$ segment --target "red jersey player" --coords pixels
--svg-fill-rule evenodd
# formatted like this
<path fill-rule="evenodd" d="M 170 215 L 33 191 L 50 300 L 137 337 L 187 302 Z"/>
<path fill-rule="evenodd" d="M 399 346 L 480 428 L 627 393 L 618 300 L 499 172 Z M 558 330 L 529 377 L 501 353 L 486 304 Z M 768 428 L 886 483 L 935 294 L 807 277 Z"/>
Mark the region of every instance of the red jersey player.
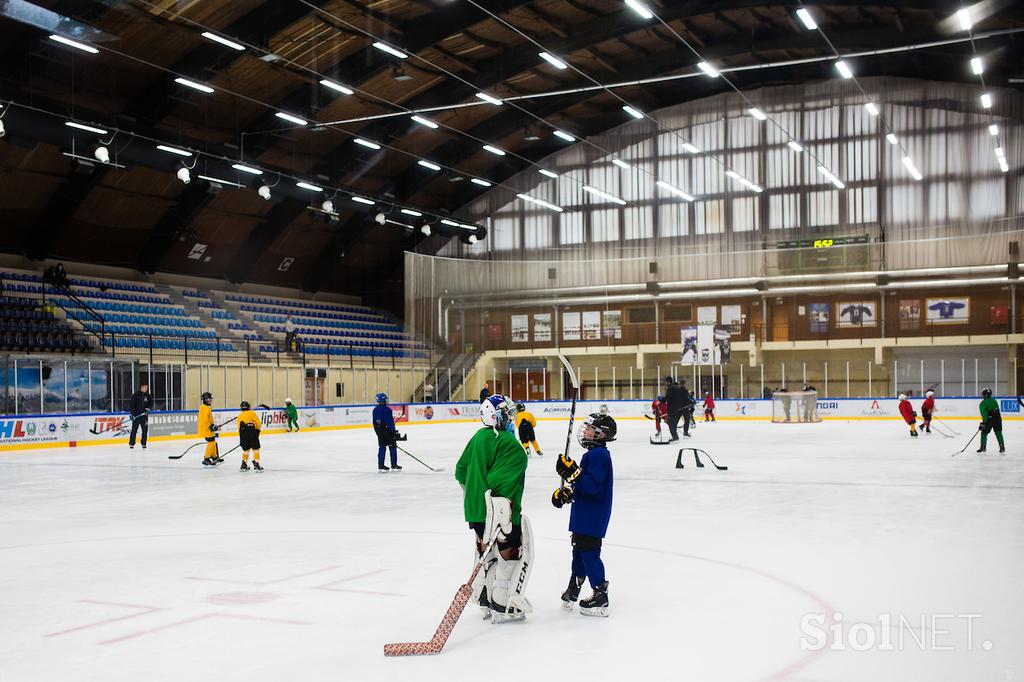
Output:
<path fill-rule="evenodd" d="M 715 407 L 715 402 L 713 396 L 707 391 L 703 402 L 704 412 L 704 422 L 713 421 L 714 423 L 715 419 L 714 411 Z"/>
<path fill-rule="evenodd" d="M 668 412 L 667 405 L 664 400 L 663 396 L 658 396 L 651 404 L 652 411 L 656 427 L 656 435 L 661 435 L 661 424 L 663 420 L 667 419 Z"/>
<path fill-rule="evenodd" d="M 921 412 L 922 420 L 921 427 L 924 432 L 930 433 L 930 425 L 935 407 L 934 392 L 930 390 L 926 392 L 926 398 L 921 406 Z"/>
<path fill-rule="evenodd" d="M 912 405 L 905 394 L 899 394 L 899 410 L 902 417 L 910 427 L 910 434 L 913 438 L 918 436 L 916 428 L 916 413 L 913 409 Z"/>

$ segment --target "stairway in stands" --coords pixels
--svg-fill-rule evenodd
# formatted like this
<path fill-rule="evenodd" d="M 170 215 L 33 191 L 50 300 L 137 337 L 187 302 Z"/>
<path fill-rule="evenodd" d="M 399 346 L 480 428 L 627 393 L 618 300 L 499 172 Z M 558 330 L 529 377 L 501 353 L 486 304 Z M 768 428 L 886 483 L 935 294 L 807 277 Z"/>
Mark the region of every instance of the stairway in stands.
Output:
<path fill-rule="evenodd" d="M 244 332 L 230 328 L 232 318 L 217 300 L 211 292 L 205 292 L 176 286 L 154 283 L 154 287 L 159 291 L 169 296 L 174 303 L 183 307 L 188 314 L 199 318 L 205 326 L 214 329 L 220 338 L 234 341 L 235 347 L 245 351 L 247 346 Z M 260 351 L 260 343 L 255 341 L 248 344 L 248 360 L 255 362 L 268 362 L 272 359 Z M 207 305 L 200 305 L 204 300 Z M 185 295 L 189 292 L 194 295 Z"/>

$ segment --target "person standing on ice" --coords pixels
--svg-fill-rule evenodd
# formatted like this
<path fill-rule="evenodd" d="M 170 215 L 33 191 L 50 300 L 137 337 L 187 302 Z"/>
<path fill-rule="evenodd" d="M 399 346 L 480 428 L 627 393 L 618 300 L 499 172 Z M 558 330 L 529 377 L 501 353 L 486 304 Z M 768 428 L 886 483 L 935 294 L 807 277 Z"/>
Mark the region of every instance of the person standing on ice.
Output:
<path fill-rule="evenodd" d="M 926 433 L 930 433 L 930 426 L 935 407 L 934 393 L 931 389 L 926 392 L 926 397 L 921 406 L 921 410 L 922 422 L 920 426 L 922 431 Z"/>
<path fill-rule="evenodd" d="M 295 432 L 299 432 L 298 415 L 297 409 L 290 398 L 285 398 L 285 409 L 287 420 L 287 431 L 291 433 L 293 425 Z"/>
<path fill-rule="evenodd" d="M 689 397 L 687 391 L 677 383 L 670 375 L 665 378 L 665 401 L 667 408 L 667 423 L 670 434 L 670 442 L 675 442 L 679 440 L 677 429 L 679 420 L 684 414 Z M 688 436 L 688 419 L 684 426 L 684 431 Z"/>
<path fill-rule="evenodd" d="M 146 450 L 148 433 L 148 415 L 152 405 L 152 397 L 148 391 L 148 385 L 145 381 L 139 385 L 139 390 L 132 394 L 130 401 L 130 412 L 132 416 L 132 424 L 129 439 L 129 449 L 134 449 L 137 431 L 141 428 L 141 448 Z"/>
<path fill-rule="evenodd" d="M 916 414 L 906 394 L 899 394 L 899 411 L 902 417 L 910 427 L 910 434 L 913 438 L 918 436 L 916 428 Z"/>
<path fill-rule="evenodd" d="M 979 427 L 981 434 L 980 448 L 976 452 L 981 453 L 986 452 L 988 434 L 994 431 L 999 445 L 999 454 L 1005 454 L 1005 445 L 1002 433 L 1002 420 L 998 404 L 992 397 L 991 389 L 985 388 L 982 392 L 982 400 L 979 405 L 979 409 L 982 421 Z"/>
<path fill-rule="evenodd" d="M 704 413 L 704 421 L 706 422 L 710 421 L 714 423 L 715 419 L 714 411 L 715 407 L 715 402 L 713 397 L 710 392 L 706 392 L 703 403 Z"/>
<path fill-rule="evenodd" d="M 586 451 L 578 464 L 566 454 L 560 455 L 556 463 L 556 471 L 568 485 L 561 485 L 552 494 L 552 504 L 559 509 L 565 504 L 572 504 L 569 526 L 573 550 L 570 582 L 561 597 L 564 610 L 571 611 L 578 598 L 584 581 L 589 578 L 592 589 L 592 596 L 579 602 L 581 615 L 608 617 L 608 584 L 601 555 L 602 541 L 606 534 L 611 514 L 613 491 L 613 467 L 607 443 L 615 440 L 617 429 L 614 419 L 610 415 L 591 414 L 583 421 L 577 433 L 577 440 Z"/>
<path fill-rule="evenodd" d="M 392 411 L 388 404 L 388 396 L 382 392 L 375 395 L 377 403 L 372 412 L 372 425 L 378 440 L 378 471 L 389 471 L 389 467 L 385 465 L 385 449 L 390 447 L 391 463 L 391 470 L 401 471 L 402 467 L 397 464 L 397 434 Z"/>
<path fill-rule="evenodd" d="M 651 406 L 653 417 L 655 421 L 656 434 L 660 439 L 661 433 L 661 424 L 663 420 L 667 419 L 668 412 L 664 397 L 660 395 L 652 402 Z"/>
<path fill-rule="evenodd" d="M 516 405 L 504 395 L 494 394 L 481 403 L 481 420 L 484 426 L 475 433 L 466 446 L 455 468 L 455 477 L 464 490 L 464 518 L 475 535 L 476 559 L 483 557 L 482 568 L 473 584 L 473 597 L 484 613 L 484 618 L 496 623 L 523 620 L 532 608 L 524 594 L 532 570 L 533 539 L 528 517 L 521 511 L 528 457 L 514 435 L 516 416 Z"/>
<path fill-rule="evenodd" d="M 204 439 L 206 443 L 204 454 L 203 465 L 214 466 L 220 463 L 218 446 L 216 441 L 218 428 L 214 421 L 212 406 L 213 397 L 210 392 L 204 392 L 201 396 L 201 403 L 198 414 L 198 436 Z"/>
<path fill-rule="evenodd" d="M 535 430 L 537 423 L 536 419 L 531 413 L 526 410 L 526 406 L 522 401 L 515 404 L 516 410 L 516 424 L 519 436 L 519 440 L 525 452 L 529 456 L 531 445 L 538 457 L 544 456 L 537 441 Z"/>

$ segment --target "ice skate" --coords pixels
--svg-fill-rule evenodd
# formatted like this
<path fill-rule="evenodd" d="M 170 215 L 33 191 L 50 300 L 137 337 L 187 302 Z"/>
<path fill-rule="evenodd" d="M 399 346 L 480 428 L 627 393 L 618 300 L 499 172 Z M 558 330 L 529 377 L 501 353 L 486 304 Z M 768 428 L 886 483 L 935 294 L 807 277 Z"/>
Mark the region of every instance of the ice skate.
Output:
<path fill-rule="evenodd" d="M 246 461 L 241 462 L 240 471 L 243 472 L 248 471 L 251 469 Z"/>
<path fill-rule="evenodd" d="M 401 471 L 402 469 L 401 465 L 396 464 L 392 464 L 391 466 L 391 470 L 397 471 Z"/>
<path fill-rule="evenodd" d="M 600 617 L 607 617 L 609 604 L 607 591 L 608 587 L 608 581 L 604 581 L 594 588 L 593 593 L 590 598 L 579 601 L 580 613 L 582 615 Z"/>
<path fill-rule="evenodd" d="M 585 578 L 575 576 L 571 576 L 568 586 L 561 596 L 562 604 L 562 608 L 567 611 L 572 611 L 574 605 L 577 601 Z"/>
<path fill-rule="evenodd" d="M 253 464 L 253 470 L 257 472 L 261 472 L 264 470 L 259 461 L 254 461 Z"/>
<path fill-rule="evenodd" d="M 388 466 L 382 464 L 378 466 L 378 468 L 379 472 L 386 472 L 390 470 Z"/>

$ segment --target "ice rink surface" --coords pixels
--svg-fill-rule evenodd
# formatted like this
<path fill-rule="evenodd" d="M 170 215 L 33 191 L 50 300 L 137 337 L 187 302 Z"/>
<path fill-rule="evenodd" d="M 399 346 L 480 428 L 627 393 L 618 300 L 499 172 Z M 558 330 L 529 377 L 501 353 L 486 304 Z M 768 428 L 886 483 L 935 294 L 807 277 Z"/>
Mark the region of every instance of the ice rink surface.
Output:
<path fill-rule="evenodd" d="M 381 648 L 389 641 L 427 641 L 471 567 L 471 535 L 463 523 L 461 492 L 452 475 L 455 462 L 476 424 L 408 425 L 406 449 L 446 472 L 433 474 L 403 455 L 404 472 L 377 473 L 375 437 L 370 429 L 263 436 L 265 473 L 239 473 L 237 452 L 217 469 L 203 468 L 197 456 L 169 462 L 189 441 L 155 442 L 147 452 L 112 446 L 0 453 L 0 682 L 244 680 L 598 680 L 1003 681 L 1024 679 L 1024 588 L 1024 428 L 1012 422 L 1007 427 L 1008 456 L 951 455 L 971 436 L 974 422 L 951 422 L 962 435 L 947 439 L 935 433 L 912 441 L 896 419 L 797 425 L 728 421 L 700 426 L 686 446 L 702 447 L 729 470 L 674 468 L 677 447 L 647 445 L 650 422 L 624 421 L 614 446 L 615 503 L 604 554 L 610 586 L 611 618 L 597 620 L 561 610 L 559 596 L 569 578 L 568 510 L 555 510 L 548 500 L 558 481 L 552 464 L 565 439 L 565 421 L 543 421 L 537 430 L 546 457 L 530 461 L 524 506 L 536 534 L 536 562 L 528 592 L 536 610 L 524 624 L 491 626 L 469 606 L 441 656 L 385 660 Z M 825 640 L 819 633 L 833 624 L 843 635 Z"/>

